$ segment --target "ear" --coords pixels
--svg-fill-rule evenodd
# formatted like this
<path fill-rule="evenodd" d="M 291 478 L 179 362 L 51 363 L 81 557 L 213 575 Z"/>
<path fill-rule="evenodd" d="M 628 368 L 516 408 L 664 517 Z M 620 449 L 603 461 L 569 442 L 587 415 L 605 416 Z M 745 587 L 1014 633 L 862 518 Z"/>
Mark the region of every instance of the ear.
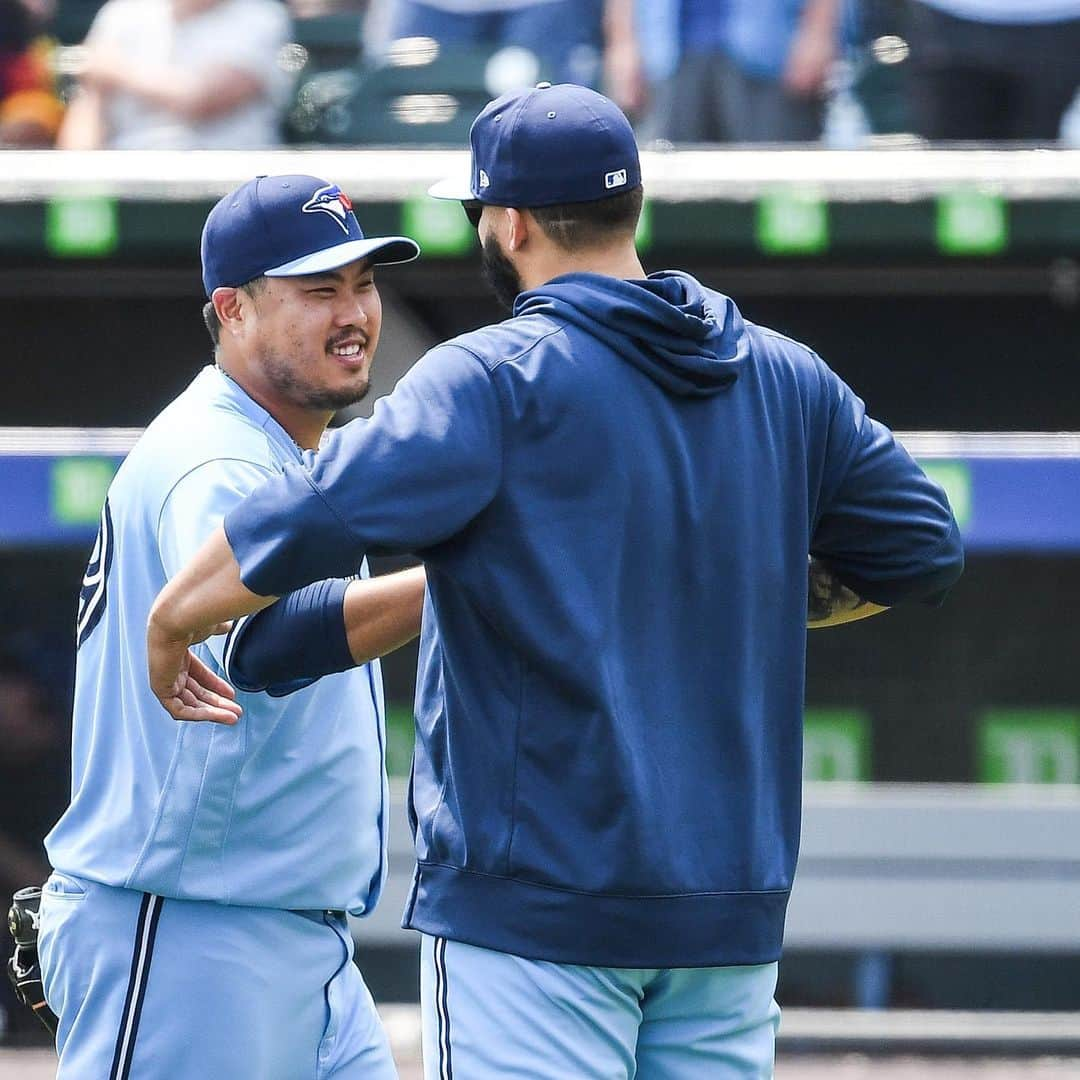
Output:
<path fill-rule="evenodd" d="M 519 210 L 512 208 L 507 208 L 505 212 L 507 216 L 507 248 L 511 251 L 521 250 L 527 242 L 529 237 L 529 228 L 527 215 Z"/>
<path fill-rule="evenodd" d="M 241 290 L 231 287 L 220 287 L 215 289 L 211 297 L 211 301 L 223 330 L 235 331 L 243 321 L 244 316 Z"/>

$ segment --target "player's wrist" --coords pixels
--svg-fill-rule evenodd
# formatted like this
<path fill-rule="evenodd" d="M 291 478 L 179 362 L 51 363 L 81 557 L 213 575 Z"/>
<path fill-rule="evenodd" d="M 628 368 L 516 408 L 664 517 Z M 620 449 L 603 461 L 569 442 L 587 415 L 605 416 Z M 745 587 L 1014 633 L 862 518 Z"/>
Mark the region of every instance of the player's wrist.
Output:
<path fill-rule="evenodd" d="M 171 591 L 168 586 L 159 595 L 151 608 L 147 622 L 147 634 L 159 641 L 179 642 L 190 643 L 194 636 L 194 629 L 186 618 L 180 598 L 171 596 Z"/>

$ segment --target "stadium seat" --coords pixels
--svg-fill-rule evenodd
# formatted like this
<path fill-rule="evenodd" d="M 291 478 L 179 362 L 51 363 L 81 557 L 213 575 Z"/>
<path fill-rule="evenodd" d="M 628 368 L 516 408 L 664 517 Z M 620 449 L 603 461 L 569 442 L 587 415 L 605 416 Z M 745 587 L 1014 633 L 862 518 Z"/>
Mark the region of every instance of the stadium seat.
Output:
<path fill-rule="evenodd" d="M 324 142 L 352 144 L 466 144 L 471 121 L 491 98 L 483 77 L 491 51 L 441 49 L 428 39 L 415 39 L 429 42 L 427 53 L 421 50 L 404 62 L 392 53 L 389 60 L 367 70 L 324 72 L 305 81 L 298 91 L 298 99 L 319 111 L 309 138 Z"/>
<path fill-rule="evenodd" d="M 319 71 L 348 68 L 357 64 L 360 59 L 362 16 L 354 12 L 340 12 L 304 18 L 294 18 L 292 40 L 305 49 L 308 55 L 307 71 Z"/>
<path fill-rule="evenodd" d="M 865 0 L 860 10 L 860 26 L 852 53 L 853 69 L 853 89 L 864 110 L 872 132 L 877 135 L 897 134 L 912 131 L 908 84 L 912 77 L 908 46 L 902 35 L 905 31 L 905 15 L 902 0 Z"/>

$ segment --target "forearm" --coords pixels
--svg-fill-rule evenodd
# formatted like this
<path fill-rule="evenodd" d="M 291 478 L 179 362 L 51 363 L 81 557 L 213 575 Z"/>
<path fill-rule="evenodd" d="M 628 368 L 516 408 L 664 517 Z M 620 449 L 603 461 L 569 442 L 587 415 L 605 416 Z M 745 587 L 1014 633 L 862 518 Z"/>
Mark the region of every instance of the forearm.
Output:
<path fill-rule="evenodd" d="M 632 112 L 639 111 L 644 105 L 646 89 L 642 55 L 635 24 L 634 0 L 605 0 L 604 19 L 604 66 L 606 91 L 624 108 Z"/>
<path fill-rule="evenodd" d="M 254 613 L 272 604 L 275 598 L 255 595 L 242 584 L 239 566 L 220 526 L 191 560 L 160 592 L 148 616 L 146 649 L 149 680 L 153 693 L 175 719 L 235 724 L 242 712 L 231 687 L 189 650 L 191 645 L 228 630 L 227 622 L 242 615 Z"/>
<path fill-rule="evenodd" d="M 634 22 L 634 0 L 605 0 L 603 18 L 603 29 L 606 47 L 625 47 L 636 45 Z"/>
<path fill-rule="evenodd" d="M 348 670 L 400 647 L 418 634 L 426 578 L 422 568 L 371 579 L 322 581 L 295 591 L 233 629 L 234 638 L 226 648 L 226 677 L 238 688 L 249 692 L 264 691 L 279 696 L 304 688 L 319 678 Z"/>
<path fill-rule="evenodd" d="M 185 567 L 171 580 L 157 597 L 150 614 L 150 623 L 175 640 L 196 634 L 214 625 L 256 612 L 270 605 L 277 598 L 257 595 L 245 587 L 240 576 L 240 568 L 233 554 L 223 528 L 219 527 Z"/>
<path fill-rule="evenodd" d="M 198 81 L 189 74 L 171 70 L 167 72 L 153 72 L 136 67 L 125 68 L 122 77 L 118 76 L 118 88 L 141 99 L 145 102 L 187 119 L 191 119 L 197 103 Z"/>
<path fill-rule="evenodd" d="M 800 27 L 805 30 L 822 34 L 833 39 L 837 37 L 841 8 L 841 0 L 807 0 L 800 22 Z"/>
<path fill-rule="evenodd" d="M 787 90 L 799 96 L 817 95 L 824 91 L 837 50 L 840 12 L 839 0 L 807 0 L 792 40 L 782 80 Z"/>
<path fill-rule="evenodd" d="M 811 557 L 808 570 L 808 604 L 807 627 L 812 629 L 832 627 L 866 618 L 884 612 L 887 608 L 865 600 L 845 585 L 820 561 Z"/>
<path fill-rule="evenodd" d="M 349 650 L 356 664 L 362 664 L 397 649 L 419 634 L 427 576 L 422 566 L 391 574 L 352 582 L 345 593 L 344 614 Z"/>
<path fill-rule="evenodd" d="M 68 107 L 56 140 L 57 148 L 63 150 L 90 150 L 102 148 L 105 143 L 105 129 L 103 105 L 100 93 L 93 89 L 85 88 L 78 92 Z"/>
<path fill-rule="evenodd" d="M 261 84 L 250 74 L 236 70 L 192 73 L 179 69 L 156 70 L 133 64 L 125 64 L 109 74 L 109 88 L 128 93 L 191 122 L 207 120 L 231 111 L 261 93 Z"/>

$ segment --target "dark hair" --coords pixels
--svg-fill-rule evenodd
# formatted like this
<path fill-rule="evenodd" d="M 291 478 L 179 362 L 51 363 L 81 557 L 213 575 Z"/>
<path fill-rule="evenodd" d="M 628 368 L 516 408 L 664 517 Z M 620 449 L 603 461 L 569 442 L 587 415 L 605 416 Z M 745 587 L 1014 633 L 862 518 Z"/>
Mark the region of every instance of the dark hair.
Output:
<path fill-rule="evenodd" d="M 640 185 L 623 193 L 596 201 L 529 208 L 529 212 L 549 238 L 566 251 L 571 252 L 607 243 L 621 236 L 632 236 L 636 229 L 642 208 L 643 190 Z"/>
<path fill-rule="evenodd" d="M 202 313 L 204 324 L 212 341 L 214 348 L 217 349 L 220 343 L 220 334 L 221 324 L 214 307 L 210 301 L 204 305 Z M 265 288 L 267 280 L 263 275 L 238 287 L 253 297 Z"/>

